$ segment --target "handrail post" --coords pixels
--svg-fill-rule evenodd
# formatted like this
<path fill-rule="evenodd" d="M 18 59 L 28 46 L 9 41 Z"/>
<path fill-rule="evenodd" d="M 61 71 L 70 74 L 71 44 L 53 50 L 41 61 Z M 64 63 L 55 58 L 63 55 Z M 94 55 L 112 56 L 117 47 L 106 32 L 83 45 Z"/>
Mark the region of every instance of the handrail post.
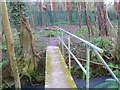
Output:
<path fill-rule="evenodd" d="M 62 52 L 64 58 L 64 46 L 62 42 Z M 62 30 L 61 33 L 62 31 L 62 36 L 61 37 L 64 42 L 64 38 Z"/>
<path fill-rule="evenodd" d="M 87 72 L 86 77 L 86 89 L 89 90 L 89 74 L 90 62 L 90 48 L 87 44 L 86 47 L 86 60 L 87 58 L 86 65 L 86 74 Z"/>
<path fill-rule="evenodd" d="M 69 60 L 69 69 L 71 72 L 71 56 L 68 50 Z M 70 35 L 68 35 L 68 47 L 70 51 Z"/>
<path fill-rule="evenodd" d="M 90 68 L 90 49 L 93 49 L 94 52 L 101 61 L 106 68 L 111 74 L 116 81 L 120 84 L 120 81 L 119 80 L 113 72 L 109 67 L 100 54 L 101 53 L 105 52 L 104 51 L 104 50 L 94 45 L 88 41 L 85 40 L 67 31 L 61 28 L 57 27 L 57 29 L 60 29 L 58 30 L 63 31 L 62 34 L 62 39 L 59 37 L 60 40 L 64 46 L 62 46 L 62 52 L 64 48 L 65 45 L 65 49 L 66 48 L 69 52 L 71 55 L 75 60 L 81 68 L 85 74 L 86 76 L 86 89 L 89 90 L 89 78 L 90 78 L 89 74 L 90 70 L 89 72 Z M 86 45 L 86 60 L 87 58 L 86 65 L 86 71 L 85 69 L 75 56 L 70 50 L 70 46 L 69 48 L 70 42 L 69 44 L 70 40 L 68 43 L 68 48 L 63 41 L 63 32 L 68 34 L 68 35 L 72 36 L 81 41 Z M 70 56 L 68 57 L 70 58 Z M 68 60 L 70 61 L 70 59 Z"/>

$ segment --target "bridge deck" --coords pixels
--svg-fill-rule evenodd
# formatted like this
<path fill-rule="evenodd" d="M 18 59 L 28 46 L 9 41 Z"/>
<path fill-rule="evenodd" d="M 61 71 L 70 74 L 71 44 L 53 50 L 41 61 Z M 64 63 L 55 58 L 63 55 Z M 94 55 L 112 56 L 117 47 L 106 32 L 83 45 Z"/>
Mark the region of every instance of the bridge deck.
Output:
<path fill-rule="evenodd" d="M 68 69 L 66 64 L 60 51 L 58 47 L 56 46 L 49 46 L 48 48 L 47 46 L 46 55 L 46 68 L 45 83 L 45 88 L 77 88 L 75 83 L 74 82 L 74 81 Z"/>

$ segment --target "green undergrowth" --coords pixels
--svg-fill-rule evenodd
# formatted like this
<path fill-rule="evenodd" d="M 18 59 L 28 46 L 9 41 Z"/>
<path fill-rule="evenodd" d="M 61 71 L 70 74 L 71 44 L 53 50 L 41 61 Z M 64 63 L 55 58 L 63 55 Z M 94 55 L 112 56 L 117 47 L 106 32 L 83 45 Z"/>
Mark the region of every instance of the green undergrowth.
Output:
<path fill-rule="evenodd" d="M 115 41 L 116 42 L 114 38 L 108 37 L 103 38 L 105 37 L 102 38 L 94 38 L 91 42 L 95 45 L 103 49 L 104 51 L 103 55 L 102 53 L 101 55 L 107 63 L 109 65 L 115 67 L 120 67 L 120 61 L 118 60 L 117 60 L 116 56 L 115 52 L 116 54 L 116 48 L 115 50 L 116 45 Z M 92 52 L 91 54 L 91 58 L 96 61 L 95 59 L 97 59 L 96 55 Z M 97 61 L 100 62 L 100 60 Z"/>
<path fill-rule="evenodd" d="M 46 52 L 46 70 L 49 74 L 51 72 L 53 68 L 52 67 L 50 63 L 51 59 L 50 54 L 47 50 Z"/>
<path fill-rule="evenodd" d="M 117 83 L 114 79 L 110 78 L 108 79 L 106 79 L 105 82 L 100 84 L 95 87 L 96 88 L 108 88 L 111 89 L 109 88 L 120 90 L 120 84 Z M 119 80 L 120 80 L 120 79 L 119 78 Z"/>
<path fill-rule="evenodd" d="M 106 81 L 96 86 L 95 88 L 111 88 L 120 90 L 120 84 L 119 85 L 117 81 L 116 83 L 116 80 L 112 78 L 109 78 L 105 80 Z M 119 80 L 120 83 L 120 72 L 119 70 L 114 70 L 116 71 L 113 71 Z"/>
<path fill-rule="evenodd" d="M 73 33 L 74 35 L 81 36 L 82 34 L 86 34 L 87 33 L 88 35 L 88 28 L 84 27 L 85 28 L 78 29 Z M 95 33 L 96 31 L 95 27 L 92 27 L 93 32 Z"/>
<path fill-rule="evenodd" d="M 86 28 L 82 28 L 84 29 L 79 29 L 74 32 L 75 35 L 79 36 L 81 34 L 89 32 L 88 31 L 88 29 Z"/>
<path fill-rule="evenodd" d="M 37 84 L 35 83 L 39 84 L 38 83 L 40 84 L 44 84 L 44 66 L 42 60 L 42 58 L 45 56 L 41 56 L 40 60 L 36 59 L 37 63 L 37 70 L 34 70 L 33 65 L 34 67 L 33 63 L 33 60 L 27 60 L 23 57 L 24 53 L 23 54 L 20 46 L 19 35 L 21 33 L 16 32 L 18 31 L 14 31 L 12 32 L 13 36 L 14 42 L 15 55 L 17 63 L 19 70 L 21 81 L 22 86 L 29 84 Z M 2 60 L 0 62 L 0 68 L 2 68 L 2 75 L 3 73 L 2 79 L 3 83 L 2 81 L 2 85 L 0 85 L 1 88 L 0 89 L 10 88 L 14 86 L 14 81 L 11 71 L 12 73 L 10 66 L 8 57 L 7 52 L 6 41 L 4 36 L 3 35 L 2 48 Z M 40 55 L 42 54 L 41 52 Z M 36 36 L 35 37 L 36 39 Z"/>
<path fill-rule="evenodd" d="M 46 30 L 42 30 L 38 31 L 36 30 L 32 33 L 34 34 L 38 34 L 43 36 L 44 37 L 54 37 L 59 35 L 63 33 L 62 32 L 58 30 L 53 30 L 47 29 L 49 30 L 44 29 Z"/>
<path fill-rule="evenodd" d="M 45 79 L 45 83 L 52 80 L 50 79 L 52 78 L 50 78 L 46 75 L 51 72 L 52 68 L 51 64 L 50 63 L 51 58 L 49 53 L 50 52 L 46 51 L 46 67 L 45 72 L 46 74 Z"/>
<path fill-rule="evenodd" d="M 71 73 L 74 78 L 78 78 L 85 79 L 86 77 L 86 76 L 78 64 L 74 64 L 74 66 L 72 66 L 71 71 Z"/>
<path fill-rule="evenodd" d="M 119 74 L 120 72 L 118 69 L 112 68 L 113 67 L 119 68 L 120 66 L 120 62 L 116 57 L 115 51 L 116 52 L 115 46 L 116 48 L 115 44 L 116 40 L 115 42 L 115 38 L 111 37 L 101 37 L 97 38 L 92 38 L 90 42 L 104 50 L 104 53 L 102 54 L 101 55 L 105 61 L 110 67 L 113 72 L 114 72 L 117 77 L 120 76 Z M 105 66 L 90 63 L 90 78 L 93 78 L 109 74 L 108 70 L 104 67 Z M 86 52 L 85 45 L 83 45 L 83 43 L 76 42 L 73 40 L 75 42 L 74 45 L 72 41 L 71 44 L 71 50 L 79 60 L 79 58 L 85 59 L 87 59 L 83 57 L 86 57 Z M 72 67 L 71 72 L 73 76 L 73 77 L 78 78 L 85 79 L 85 75 L 78 65 L 72 61 Z M 91 47 L 90 57 L 90 61 L 96 62 L 102 64 L 102 63 L 98 58 L 97 56 L 93 51 Z M 67 59 L 68 61 L 68 51 L 65 51 L 65 56 Z M 80 61 L 84 67 L 86 64 L 86 63 L 82 61 Z M 100 72 L 98 73 L 95 72 Z"/>

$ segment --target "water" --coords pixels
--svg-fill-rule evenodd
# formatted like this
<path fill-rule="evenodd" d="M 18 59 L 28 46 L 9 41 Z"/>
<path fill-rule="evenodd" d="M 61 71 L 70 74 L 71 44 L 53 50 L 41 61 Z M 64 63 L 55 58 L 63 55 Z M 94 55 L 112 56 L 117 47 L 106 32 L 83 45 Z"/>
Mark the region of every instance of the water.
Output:
<path fill-rule="evenodd" d="M 22 89 L 23 90 L 28 90 L 26 89 L 31 90 L 29 89 L 34 90 L 45 90 L 45 85 L 39 84 L 38 85 L 34 85 L 30 86 L 32 85 L 23 86 Z"/>
<path fill-rule="evenodd" d="M 104 76 L 103 76 L 95 78 L 90 78 L 90 88 L 94 88 L 98 85 L 104 82 L 105 82 L 106 79 L 111 78 L 113 77 L 110 75 L 106 75 Z M 44 90 L 45 89 L 44 85 L 36 85 L 32 86 L 30 85 L 28 86 L 24 86 L 22 90 L 30 89 L 39 90 Z M 75 82 L 78 88 L 85 88 L 86 86 L 86 80 L 81 79 L 77 78 L 78 79 L 74 79 Z"/>
<path fill-rule="evenodd" d="M 103 76 L 95 78 L 90 78 L 90 88 L 94 88 L 98 85 L 104 82 L 105 82 L 106 79 L 111 78 L 113 77 L 110 75 L 105 75 L 107 76 Z M 41 84 L 33 84 L 35 85 L 30 85 L 22 86 L 22 90 L 31 90 L 29 89 L 34 90 L 45 90 L 45 85 Z M 74 80 L 78 88 L 82 88 L 85 89 L 86 85 L 85 87 L 86 83 L 86 81 L 82 79 L 77 79 L 79 78 L 75 79 Z M 12 90 L 16 90 L 13 88 L 9 89 Z M 6 90 L 5 88 L 4 90 Z"/>
<path fill-rule="evenodd" d="M 94 88 L 98 85 L 104 82 L 105 82 L 106 79 L 111 78 L 113 77 L 110 75 L 105 75 L 107 76 L 103 76 L 95 78 L 90 78 L 90 88 Z M 75 82 L 78 88 L 85 88 L 86 86 L 86 80 L 80 79 L 76 78 L 78 79 L 74 79 Z"/>

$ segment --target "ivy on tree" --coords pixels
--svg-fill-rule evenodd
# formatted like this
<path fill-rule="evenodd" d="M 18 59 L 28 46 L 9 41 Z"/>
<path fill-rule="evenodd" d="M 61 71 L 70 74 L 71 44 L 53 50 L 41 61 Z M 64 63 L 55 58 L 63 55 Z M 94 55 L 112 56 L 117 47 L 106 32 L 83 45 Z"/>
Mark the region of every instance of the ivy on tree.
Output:
<path fill-rule="evenodd" d="M 10 18 L 10 21 L 13 27 L 14 25 L 16 29 L 20 27 L 19 26 L 21 25 L 21 14 L 23 14 L 28 20 L 29 18 L 28 8 L 25 2 L 8 2 L 7 4 Z"/>

